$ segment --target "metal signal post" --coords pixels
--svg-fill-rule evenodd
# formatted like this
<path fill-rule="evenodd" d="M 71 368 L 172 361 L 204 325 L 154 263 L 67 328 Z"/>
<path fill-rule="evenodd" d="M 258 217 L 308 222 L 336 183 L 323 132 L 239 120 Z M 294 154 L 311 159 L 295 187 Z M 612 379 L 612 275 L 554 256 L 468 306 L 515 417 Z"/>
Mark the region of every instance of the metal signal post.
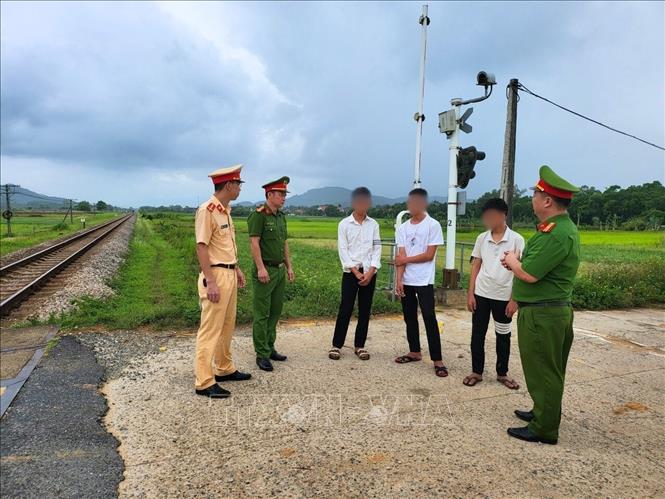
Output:
<path fill-rule="evenodd" d="M 428 5 L 423 5 L 422 10 L 422 14 L 419 19 L 421 27 L 421 53 L 419 77 L 419 99 L 418 110 L 413 117 L 417 123 L 415 167 L 413 187 L 416 188 L 421 186 L 421 178 L 420 174 L 421 168 L 421 151 L 422 133 L 423 121 L 426 119 L 423 113 L 424 109 L 425 68 L 426 58 L 427 34 L 427 27 L 430 22 L 428 15 Z"/>
<path fill-rule="evenodd" d="M 460 159 L 459 132 L 471 133 L 473 127 L 466 121 L 473 112 L 473 108 L 469 108 L 460 117 L 460 110 L 461 106 L 482 101 L 488 98 L 492 92 L 492 86 L 496 84 L 494 74 L 482 71 L 477 74 L 477 84 L 485 89 L 484 96 L 472 99 L 464 100 L 457 98 L 451 100 L 451 109 L 439 114 L 439 128 L 441 133 L 445 133 L 449 140 L 449 180 L 447 218 L 446 251 L 446 257 L 443 283 L 445 288 L 455 289 L 459 287 L 459 273 L 455 268 L 456 228 L 458 208 L 458 187 L 466 187 L 469 179 L 476 175 L 473 170 L 476 160 L 484 160 L 485 154 L 472 147 L 463 149 L 464 156 Z"/>
<path fill-rule="evenodd" d="M 427 26 L 431 23 L 428 14 L 428 5 L 422 5 L 422 13 L 419 19 L 419 23 L 421 26 L 421 51 L 419 77 L 419 90 L 418 111 L 414 114 L 414 118 L 417 124 L 416 135 L 416 144 L 414 174 L 413 188 L 421 187 L 421 157 L 423 120 L 425 120 L 424 109 L 425 66 L 426 60 L 427 34 Z M 401 223 L 402 219 L 409 211 L 403 210 L 396 216 L 395 225 L 395 230 Z"/>
<path fill-rule="evenodd" d="M 458 98 L 451 101 L 452 109 L 448 112 L 453 114 L 455 126 L 449 135 L 449 183 L 447 205 L 447 218 L 446 249 L 445 270 L 455 269 L 454 263 L 456 242 L 457 189 L 457 160 L 459 148 L 459 107 L 461 102 Z"/>

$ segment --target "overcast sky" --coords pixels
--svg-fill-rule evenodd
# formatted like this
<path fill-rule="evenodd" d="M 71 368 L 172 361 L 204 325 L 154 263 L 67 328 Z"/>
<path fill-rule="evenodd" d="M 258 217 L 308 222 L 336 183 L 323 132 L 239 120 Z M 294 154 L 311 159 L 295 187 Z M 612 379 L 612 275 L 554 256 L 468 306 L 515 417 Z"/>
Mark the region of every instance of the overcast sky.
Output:
<path fill-rule="evenodd" d="M 260 3 L 1 2 L 1 182 L 16 183 L 41 193 L 128 206 L 202 203 L 212 191 L 206 175 L 217 168 L 243 162 L 245 183 L 240 200 L 256 201 L 262 197 L 260 184 L 282 175 L 291 176 L 291 192 L 301 193 L 313 187 L 366 185 L 379 195 L 402 196 L 413 181 L 420 37 L 418 20 L 422 3 Z M 470 198 L 499 186 L 506 110 L 505 85 L 515 76 L 533 91 L 599 120 L 659 144 L 665 143 L 664 2 L 470 2 L 430 4 L 422 177 L 424 185 L 432 194 L 447 194 L 448 144 L 437 128 L 437 114 L 449 107 L 450 98 L 479 96 L 482 90 L 474 84 L 478 70 L 494 71 L 499 82 L 490 100 L 474 105 L 473 134 L 462 134 L 461 145 L 474 145 L 488 154 L 468 188 Z M 523 93 L 518 106 L 516 181 L 521 187 L 534 184 L 539 166 L 546 163 L 573 182 L 601 187 L 664 180 L 665 153 L 577 118 Z"/>

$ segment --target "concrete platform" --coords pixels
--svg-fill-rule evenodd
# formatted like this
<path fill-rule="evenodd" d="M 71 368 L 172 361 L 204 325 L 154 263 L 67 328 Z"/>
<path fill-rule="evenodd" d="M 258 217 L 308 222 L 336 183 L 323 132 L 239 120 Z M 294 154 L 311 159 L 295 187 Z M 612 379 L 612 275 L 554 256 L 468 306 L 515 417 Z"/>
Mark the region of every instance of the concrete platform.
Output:
<path fill-rule="evenodd" d="M 363 363 L 346 347 L 340 361 L 330 361 L 326 355 L 332 333 L 331 322 L 299 322 L 281 324 L 277 347 L 290 358 L 268 374 L 257 370 L 247 327 L 240 330 L 233 344 L 238 367 L 254 374 L 252 381 L 224 384 L 234 395 L 228 400 L 210 400 L 193 395 L 193 337 L 160 337 L 154 353 L 140 354 L 103 387 L 111 408 L 104 422 L 121 443 L 119 450 L 125 462 L 124 480 L 119 489 L 121 497 L 341 497 L 663 497 L 665 493 L 665 313 L 659 309 L 576 314 L 576 336 L 569 365 L 559 446 L 528 444 L 507 437 L 506 427 L 521 425 L 512 410 L 530 408 L 514 337 L 510 372 L 524 387 L 512 392 L 496 382 L 491 372 L 495 361 L 493 334 L 488 334 L 486 379 L 474 388 L 462 386 L 462 379 L 470 370 L 470 313 L 446 309 L 438 313 L 443 326 L 444 360 L 451 371 L 448 379 L 435 378 L 430 361 L 399 365 L 392 358 L 407 351 L 403 322 L 398 316 L 373 319 L 367 346 L 373 358 Z"/>

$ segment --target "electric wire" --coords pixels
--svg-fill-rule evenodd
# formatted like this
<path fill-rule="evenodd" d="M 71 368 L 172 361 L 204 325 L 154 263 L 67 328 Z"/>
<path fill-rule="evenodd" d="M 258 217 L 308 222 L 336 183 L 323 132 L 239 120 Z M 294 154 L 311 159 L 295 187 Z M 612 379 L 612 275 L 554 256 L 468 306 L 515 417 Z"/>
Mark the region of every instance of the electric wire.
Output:
<path fill-rule="evenodd" d="M 540 95 L 530 90 L 521 83 L 518 83 L 517 89 L 522 91 L 557 107 L 572 114 L 608 129 L 615 132 L 634 139 L 661 150 L 665 151 L 665 147 L 653 143 L 629 133 L 617 129 L 591 118 L 574 111 Z"/>

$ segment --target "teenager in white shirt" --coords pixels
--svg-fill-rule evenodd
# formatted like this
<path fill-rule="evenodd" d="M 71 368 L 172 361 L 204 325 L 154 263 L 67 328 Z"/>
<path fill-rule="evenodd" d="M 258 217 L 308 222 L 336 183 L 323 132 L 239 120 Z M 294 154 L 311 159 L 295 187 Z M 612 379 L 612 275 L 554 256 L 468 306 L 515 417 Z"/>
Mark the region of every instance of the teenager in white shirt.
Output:
<path fill-rule="evenodd" d="M 419 335 L 418 310 L 419 305 L 425 326 L 430 356 L 435 368 L 435 374 L 440 377 L 448 376 L 448 371 L 442 361 L 440 334 L 435 312 L 434 281 L 436 272 L 435 263 L 437 248 L 444 243 L 441 224 L 427 214 L 428 199 L 426 189 L 417 188 L 410 191 L 407 201 L 407 209 L 412 217 L 396 229 L 396 241 L 398 249 L 395 261 L 396 269 L 396 294 L 401 297 L 401 302 L 410 352 L 394 359 L 401 364 L 422 360 Z"/>
<path fill-rule="evenodd" d="M 341 299 L 332 342 L 332 347 L 329 352 L 329 359 L 338 360 L 341 355 L 340 350 L 344 344 L 348 327 L 357 296 L 358 300 L 358 319 L 355 332 L 354 347 L 355 354 L 362 360 L 368 360 L 370 355 L 364 347 L 366 339 L 376 281 L 376 273 L 380 267 L 381 245 L 378 223 L 367 215 L 372 201 L 370 191 L 365 187 L 358 187 L 352 192 L 351 201 L 353 210 L 352 214 L 341 221 L 338 226 L 338 250 L 343 272 L 341 290 Z"/>
<path fill-rule="evenodd" d="M 511 321 L 518 305 L 511 299 L 513 274 L 502 265 L 501 260 L 506 251 L 514 251 L 520 256 L 525 244 L 522 236 L 507 227 L 506 222 L 508 206 L 500 197 L 487 200 L 482 209 L 482 220 L 487 230 L 477 237 L 472 254 L 472 265 L 467 300 L 468 310 L 472 312 L 472 334 L 471 339 L 472 373 L 463 379 L 463 383 L 468 386 L 473 386 L 482 381 L 485 357 L 484 344 L 491 314 L 495 324 L 497 360 L 496 364 L 497 380 L 510 389 L 519 389 L 519 384 L 507 375 L 511 340 Z"/>

